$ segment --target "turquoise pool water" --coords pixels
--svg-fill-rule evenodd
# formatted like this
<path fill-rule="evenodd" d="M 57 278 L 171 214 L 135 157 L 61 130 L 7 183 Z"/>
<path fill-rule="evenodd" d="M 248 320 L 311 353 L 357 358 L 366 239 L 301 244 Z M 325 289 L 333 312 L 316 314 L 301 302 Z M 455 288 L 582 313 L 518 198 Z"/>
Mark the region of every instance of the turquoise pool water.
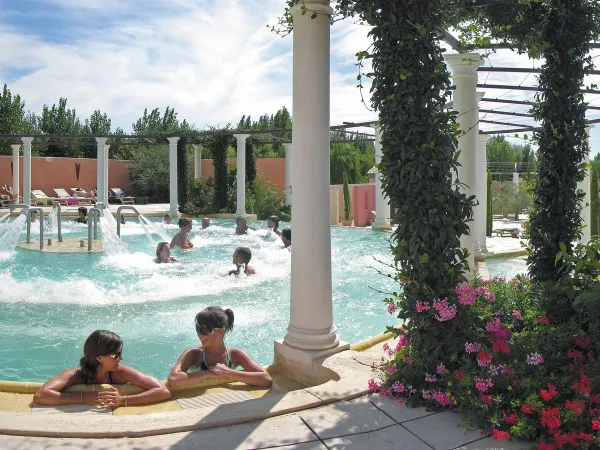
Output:
<path fill-rule="evenodd" d="M 486 259 L 486 264 L 492 277 L 503 277 L 510 279 L 519 274 L 527 274 L 526 256 L 521 257 L 507 258 L 490 258 Z"/>
<path fill-rule="evenodd" d="M 180 264 L 159 265 L 153 262 L 158 235 L 148 239 L 139 223 L 130 219 L 122 229 L 122 240 L 127 246 L 126 252 L 112 255 L 43 253 L 18 249 L 0 254 L 0 379 L 10 380 L 43 381 L 66 368 L 75 366 L 81 356 L 84 339 L 95 329 L 107 329 L 118 333 L 124 340 L 124 362 L 164 380 L 183 349 L 199 344 L 194 329 L 194 315 L 208 305 L 219 305 L 232 308 L 235 314 L 235 328 L 227 339 L 227 344 L 245 349 L 261 364 L 271 363 L 273 356 L 273 341 L 284 336 L 289 322 L 289 284 L 291 256 L 279 240 L 264 239 L 267 231 L 265 222 L 248 223 L 259 230 L 246 236 L 235 236 L 233 221 L 213 220 L 210 228 L 203 231 L 196 220 L 192 232 L 193 249 L 184 253 L 173 252 Z M 387 270 L 373 258 L 392 263 L 387 234 L 360 229 L 332 228 L 332 255 L 334 320 L 342 339 L 354 342 L 379 333 L 396 321 L 386 313 L 381 292 L 395 290 L 394 283 L 370 267 Z M 258 275 L 234 277 L 223 276 L 232 269 L 231 258 L 236 246 L 249 246 L 253 251 L 252 263 Z M 63 237 L 87 237 L 87 226 L 63 220 Z M 176 225 L 160 225 L 161 231 L 170 238 L 179 230 Z M 0 224 L 0 236 L 10 225 Z M 37 227 L 32 227 L 32 238 L 37 239 Z"/>

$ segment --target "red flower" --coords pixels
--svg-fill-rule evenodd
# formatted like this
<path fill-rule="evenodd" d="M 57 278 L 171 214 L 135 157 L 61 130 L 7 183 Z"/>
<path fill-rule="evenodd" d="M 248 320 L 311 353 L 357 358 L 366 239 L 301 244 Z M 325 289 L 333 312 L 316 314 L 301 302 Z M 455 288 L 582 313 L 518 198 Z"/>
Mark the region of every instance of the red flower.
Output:
<path fill-rule="evenodd" d="M 560 419 L 560 412 L 559 408 L 555 407 L 556 408 L 550 408 L 541 411 L 541 417 L 540 421 L 542 425 L 550 430 L 559 429 L 562 423 Z"/>
<path fill-rule="evenodd" d="M 493 429 L 493 438 L 496 440 L 503 440 L 501 439 L 509 440 L 510 438 L 510 436 L 508 432 L 498 430 L 494 428 Z"/>
<path fill-rule="evenodd" d="M 484 350 L 480 350 L 478 356 L 478 365 L 482 367 L 484 367 L 488 365 L 492 360 L 492 354 L 490 353 L 485 352 Z"/>
<path fill-rule="evenodd" d="M 532 406 L 530 407 L 525 406 L 522 402 L 521 407 L 521 411 L 526 414 L 530 414 L 535 411 L 537 410 L 536 405 L 534 404 L 530 405 Z"/>
<path fill-rule="evenodd" d="M 550 322 L 548 317 L 544 316 L 542 316 L 537 318 L 537 323 L 545 325 L 549 325 Z"/>
<path fill-rule="evenodd" d="M 492 406 L 492 396 L 490 395 L 482 395 L 481 394 L 480 399 L 484 404 L 485 402 L 488 406 Z"/>
<path fill-rule="evenodd" d="M 511 350 L 510 347 L 507 342 L 503 341 L 497 341 L 497 340 L 492 342 L 492 350 L 495 352 L 501 352 L 506 354 L 510 354 Z"/>
<path fill-rule="evenodd" d="M 593 431 L 596 431 L 600 430 L 600 420 L 596 419 L 593 419 L 592 422 L 593 427 Z"/>
<path fill-rule="evenodd" d="M 585 408 L 585 402 L 583 401 L 575 401 L 571 402 L 570 400 L 566 400 L 565 407 L 572 410 L 575 414 L 576 416 L 580 416 Z"/>
<path fill-rule="evenodd" d="M 512 413 L 509 415 L 507 415 L 503 410 L 502 415 L 504 420 L 506 424 L 510 425 L 514 425 L 516 422 L 518 418 L 518 416 L 516 413 Z"/>
<path fill-rule="evenodd" d="M 512 383 L 512 384 L 514 387 L 518 386 L 521 382 L 521 380 L 514 380 Z"/>
<path fill-rule="evenodd" d="M 591 396 L 590 401 L 591 404 L 596 404 L 600 403 L 600 394 L 595 394 Z"/>
<path fill-rule="evenodd" d="M 464 368 L 461 368 L 461 369 L 454 372 L 454 373 L 456 380 L 460 380 L 461 379 L 465 376 L 465 372 Z"/>
<path fill-rule="evenodd" d="M 592 350 L 589 350 L 587 354 L 588 361 L 589 360 L 593 360 L 594 358 L 594 354 Z"/>
<path fill-rule="evenodd" d="M 571 348 L 568 350 L 567 357 L 570 358 L 579 359 L 583 359 L 583 355 L 581 351 Z"/>
<path fill-rule="evenodd" d="M 507 367 L 506 372 L 506 373 L 508 376 L 512 376 L 513 374 L 513 372 L 509 369 Z"/>
<path fill-rule="evenodd" d="M 555 449 L 554 445 L 541 442 L 538 448 L 538 450 L 555 450 Z"/>
<path fill-rule="evenodd" d="M 584 433 L 580 431 L 579 436 L 580 439 L 586 442 L 590 442 L 593 440 L 593 436 L 590 434 Z"/>
<path fill-rule="evenodd" d="M 586 394 L 590 394 L 591 392 L 591 385 L 592 379 L 589 378 L 582 374 L 580 380 L 575 382 L 573 386 L 573 389 L 581 393 Z"/>
<path fill-rule="evenodd" d="M 548 390 L 542 390 L 540 391 L 540 395 L 545 401 L 549 401 L 550 400 L 557 395 L 557 392 L 555 386 L 550 383 L 548 383 Z"/>
<path fill-rule="evenodd" d="M 574 343 L 578 346 L 582 348 L 586 348 L 587 347 L 592 343 L 592 339 L 588 336 L 586 336 L 586 337 L 582 339 L 580 338 L 574 338 Z"/>

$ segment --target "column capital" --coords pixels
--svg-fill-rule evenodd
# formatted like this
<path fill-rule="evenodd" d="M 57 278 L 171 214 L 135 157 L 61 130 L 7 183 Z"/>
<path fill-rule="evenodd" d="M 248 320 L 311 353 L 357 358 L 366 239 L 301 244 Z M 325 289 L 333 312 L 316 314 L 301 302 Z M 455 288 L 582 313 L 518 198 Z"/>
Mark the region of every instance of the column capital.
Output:
<path fill-rule="evenodd" d="M 293 143 L 282 143 L 282 144 L 284 147 L 286 151 L 291 151 L 293 148 Z"/>
<path fill-rule="evenodd" d="M 104 149 L 107 153 L 108 152 L 111 146 L 110 144 L 106 144 L 104 145 Z"/>
<path fill-rule="evenodd" d="M 486 134 L 480 134 L 482 133 L 478 134 L 478 141 L 481 145 L 482 144 L 486 143 L 490 136 Z"/>
<path fill-rule="evenodd" d="M 585 127 L 586 132 L 588 135 L 589 137 L 589 133 L 590 135 L 592 129 L 596 127 L 595 126 L 594 124 L 590 124 Z"/>
<path fill-rule="evenodd" d="M 168 137 L 167 140 L 169 141 L 169 145 L 176 145 L 178 142 L 180 138 L 178 137 Z"/>
<path fill-rule="evenodd" d="M 199 150 L 201 148 L 201 144 L 192 144 L 192 146 L 194 149 L 195 150 Z"/>
<path fill-rule="evenodd" d="M 13 152 L 19 152 L 20 149 L 22 144 L 11 144 L 11 149 L 12 147 Z"/>
<path fill-rule="evenodd" d="M 24 145 L 31 144 L 34 138 L 32 137 L 22 137 L 21 139 Z"/>
<path fill-rule="evenodd" d="M 106 142 L 108 138 L 104 137 L 96 137 L 95 139 L 98 145 L 105 145 Z"/>
<path fill-rule="evenodd" d="M 305 1 L 299 0 L 295 0 L 295 5 L 290 8 L 290 12 L 294 17 L 298 14 L 302 14 L 303 5 L 311 14 L 305 14 L 309 19 L 312 13 L 313 12 L 319 14 L 325 14 L 329 15 L 333 14 L 334 10 L 329 6 L 329 0 L 311 0 Z"/>
<path fill-rule="evenodd" d="M 245 140 L 251 135 L 247 134 L 234 134 L 234 136 L 237 140 L 239 144 L 240 140 L 244 142 L 245 142 Z"/>
<path fill-rule="evenodd" d="M 452 69 L 453 73 L 452 78 L 470 77 L 477 77 L 477 70 L 484 62 L 479 53 L 461 53 L 446 55 L 444 57 Z"/>
<path fill-rule="evenodd" d="M 485 92 L 476 92 L 476 97 L 478 105 L 480 101 L 481 101 L 485 94 Z"/>

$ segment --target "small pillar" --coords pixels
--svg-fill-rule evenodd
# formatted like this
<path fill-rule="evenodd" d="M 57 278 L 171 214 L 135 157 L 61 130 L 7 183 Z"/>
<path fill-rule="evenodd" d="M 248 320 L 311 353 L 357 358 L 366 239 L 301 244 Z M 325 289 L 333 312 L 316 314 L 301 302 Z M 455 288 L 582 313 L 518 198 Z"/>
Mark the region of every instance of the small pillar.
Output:
<path fill-rule="evenodd" d="M 473 225 L 476 251 L 476 256 L 482 257 L 489 252 L 487 248 L 487 237 L 486 233 L 487 221 L 487 147 L 486 145 L 489 135 L 479 134 L 478 139 L 476 157 L 476 167 L 475 182 L 476 190 L 475 194 L 478 201 L 479 202 L 474 211 L 475 220 Z"/>
<path fill-rule="evenodd" d="M 235 137 L 237 141 L 237 202 L 236 217 L 243 217 L 246 215 L 245 204 L 246 170 L 246 147 L 245 149 L 246 138 L 250 135 L 244 134 L 236 134 Z"/>
<path fill-rule="evenodd" d="M 16 203 L 21 203 L 19 202 L 20 188 L 20 176 L 19 153 L 21 144 L 13 144 L 11 146 L 13 154 L 13 185 L 12 183 L 13 193 L 16 197 L 15 199 Z"/>
<path fill-rule="evenodd" d="M 195 180 L 197 180 L 201 179 L 202 164 L 202 160 L 201 151 L 202 150 L 201 145 L 197 144 L 193 144 L 194 152 L 194 176 Z"/>
<path fill-rule="evenodd" d="M 463 190 L 468 197 L 474 194 L 475 178 L 475 151 L 478 133 L 473 130 L 479 121 L 478 114 L 476 89 L 477 81 L 477 68 L 483 64 L 480 54 L 475 53 L 456 54 L 448 55 L 444 57 L 453 70 L 452 78 L 456 87 L 453 97 L 453 109 L 459 114 L 456 119 L 462 133 L 458 140 L 458 147 L 460 151 L 459 159 L 458 178 L 464 185 Z M 469 251 L 468 262 L 470 271 L 475 270 L 474 259 L 474 245 L 473 230 L 468 234 L 461 235 L 461 246 Z"/>
<path fill-rule="evenodd" d="M 104 158 L 105 156 L 104 163 L 104 181 L 106 193 L 106 203 L 108 203 L 108 192 L 110 188 L 109 181 L 109 153 L 110 145 L 106 144 L 104 147 Z"/>
<path fill-rule="evenodd" d="M 30 206 L 31 204 L 31 149 L 33 137 L 23 137 L 21 139 L 23 143 L 23 204 Z"/>
<path fill-rule="evenodd" d="M 375 221 L 372 225 L 373 230 L 389 231 L 392 229 L 389 221 L 390 211 L 390 206 L 383 190 L 383 185 L 379 169 L 379 165 L 381 162 L 382 157 L 381 134 L 381 129 L 379 126 L 375 126 L 375 164 L 376 168 L 375 177 L 375 191 L 376 213 L 376 217 Z"/>
<path fill-rule="evenodd" d="M 520 189 L 519 188 L 520 182 L 519 177 L 519 173 L 515 171 L 512 175 L 512 181 L 516 192 L 519 192 Z"/>
<path fill-rule="evenodd" d="M 97 147 L 97 202 L 101 202 L 107 204 L 108 197 L 107 192 L 108 188 L 105 184 L 105 148 L 107 137 L 96 137 Z"/>
<path fill-rule="evenodd" d="M 585 168 L 586 174 L 584 180 L 578 183 L 578 189 L 584 190 L 585 196 L 582 201 L 582 207 L 581 216 L 583 228 L 580 243 L 584 244 L 588 244 L 591 238 L 591 176 L 590 167 Z M 591 131 L 594 125 L 589 125 L 586 127 L 586 131 L 588 138 L 588 143 Z M 589 151 L 586 155 L 584 162 L 589 165 L 590 160 Z"/>
<path fill-rule="evenodd" d="M 292 199 L 292 143 L 285 143 L 283 144 L 285 151 L 285 185 L 284 196 L 285 194 L 284 202 L 286 206 L 291 205 Z"/>
<path fill-rule="evenodd" d="M 177 144 L 180 138 L 178 137 L 168 137 L 169 145 L 169 176 L 170 184 L 169 182 L 170 190 L 170 213 L 172 217 L 177 217 L 178 213 L 178 189 L 177 166 Z"/>

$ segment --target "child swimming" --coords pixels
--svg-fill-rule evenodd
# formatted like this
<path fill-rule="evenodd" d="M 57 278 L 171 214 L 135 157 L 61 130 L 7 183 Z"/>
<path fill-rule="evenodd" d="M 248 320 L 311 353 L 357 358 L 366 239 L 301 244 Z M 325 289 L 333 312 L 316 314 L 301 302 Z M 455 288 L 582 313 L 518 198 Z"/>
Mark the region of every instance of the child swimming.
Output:
<path fill-rule="evenodd" d="M 187 218 L 181 218 L 178 223 L 180 228 L 180 232 L 175 235 L 172 240 L 170 244 L 172 250 L 176 245 L 184 249 L 189 249 L 193 248 L 193 244 L 189 238 L 189 234 L 192 229 L 192 223 L 191 219 Z"/>
<path fill-rule="evenodd" d="M 272 378 L 268 372 L 241 349 L 231 347 L 227 348 L 224 343 L 224 335 L 232 330 L 234 322 L 234 315 L 232 310 L 214 306 L 210 306 L 198 313 L 195 319 L 195 325 L 197 336 L 201 342 L 201 346 L 188 349 L 182 353 L 168 377 L 168 384 L 170 388 L 179 388 L 192 385 L 206 378 L 224 377 L 252 385 L 269 388 L 272 384 Z M 239 366 L 243 367 L 243 371 L 234 370 Z"/>
<path fill-rule="evenodd" d="M 229 272 L 229 275 L 236 274 L 234 275 L 239 275 L 242 266 L 244 266 L 244 274 L 251 275 L 256 273 L 255 269 L 248 264 L 250 261 L 252 256 L 250 248 L 245 247 L 238 247 L 234 252 L 233 258 L 233 262 L 238 268 Z"/>

